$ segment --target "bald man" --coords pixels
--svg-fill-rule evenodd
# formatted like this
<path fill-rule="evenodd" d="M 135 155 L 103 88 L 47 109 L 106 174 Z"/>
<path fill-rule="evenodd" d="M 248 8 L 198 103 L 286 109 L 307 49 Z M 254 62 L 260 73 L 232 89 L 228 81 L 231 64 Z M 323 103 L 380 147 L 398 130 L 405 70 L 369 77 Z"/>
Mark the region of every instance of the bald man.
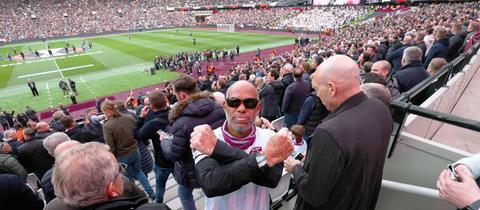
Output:
<path fill-rule="evenodd" d="M 298 194 L 295 210 L 312 209 L 345 210 L 349 209 L 362 210 L 370 210 L 375 208 L 381 184 L 384 163 L 389 140 L 393 127 L 393 122 L 387 106 L 377 99 L 369 98 L 360 90 L 358 65 L 350 58 L 339 54 L 328 59 L 320 65 L 312 76 L 312 84 L 322 102 L 331 113 L 317 127 L 310 140 L 304 165 L 299 161 L 289 158 L 284 162 L 286 170 L 292 173 L 295 181 Z"/>
<path fill-rule="evenodd" d="M 268 210 L 270 206 L 269 189 L 277 185 L 281 177 L 283 168 L 281 163 L 290 155 L 293 150 L 292 140 L 288 135 L 288 129 L 283 129 L 277 134 L 268 129 L 264 129 L 255 126 L 254 122 L 261 109 L 257 90 L 249 81 L 237 81 L 227 91 L 227 96 L 223 107 L 227 119 L 223 126 L 212 131 L 209 125 L 201 125 L 196 127 L 191 135 L 191 148 L 195 150 L 193 153 L 197 175 L 200 184 L 207 197 L 205 201 L 205 209 L 210 210 L 222 209 L 255 210 Z"/>
<path fill-rule="evenodd" d="M 389 74 L 391 70 L 391 65 L 388 61 L 384 60 L 383 60 L 375 62 L 372 66 L 372 68 L 371 72 L 381 76 L 385 79 L 386 86 L 389 92 L 391 97 L 394 98 L 400 95 L 398 82 L 395 77 L 394 77 L 390 74 Z"/>

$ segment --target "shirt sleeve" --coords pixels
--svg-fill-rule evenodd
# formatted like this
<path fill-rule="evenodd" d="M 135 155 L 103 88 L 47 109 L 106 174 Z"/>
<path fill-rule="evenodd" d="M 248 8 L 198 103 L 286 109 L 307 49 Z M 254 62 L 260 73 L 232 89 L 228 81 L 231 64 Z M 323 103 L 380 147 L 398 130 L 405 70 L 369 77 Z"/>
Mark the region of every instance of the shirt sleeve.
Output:
<path fill-rule="evenodd" d="M 340 149 L 328 132 L 322 129 L 317 129 L 313 135 L 306 158 L 305 166 L 298 165 L 294 166 L 292 173 L 296 184 L 296 188 L 299 196 L 312 206 L 317 207 L 322 205 L 328 201 L 331 192 L 333 188 L 337 183 L 338 179 L 344 168 L 345 160 Z"/>
<path fill-rule="evenodd" d="M 479 178 L 480 176 L 480 153 L 469 157 L 463 158 L 454 163 L 453 166 L 456 166 L 462 164 L 467 166 L 471 171 L 475 178 Z"/>

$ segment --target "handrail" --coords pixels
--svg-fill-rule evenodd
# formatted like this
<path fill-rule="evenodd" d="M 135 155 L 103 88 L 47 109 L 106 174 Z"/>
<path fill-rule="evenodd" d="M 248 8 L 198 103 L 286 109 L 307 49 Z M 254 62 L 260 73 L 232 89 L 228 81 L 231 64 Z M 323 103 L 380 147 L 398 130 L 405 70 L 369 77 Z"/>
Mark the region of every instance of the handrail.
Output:
<path fill-rule="evenodd" d="M 439 81 L 437 82 L 442 82 L 441 85 L 445 85 L 448 81 L 457 72 L 453 72 L 454 69 L 460 65 L 459 72 L 468 64 L 473 56 L 478 50 L 480 46 L 480 42 L 477 42 L 474 46 L 465 53 L 463 53 L 453 60 L 441 68 L 442 69 L 421 82 L 408 91 L 403 93 L 391 103 L 390 107 L 396 111 L 396 122 L 400 123 L 400 125 L 394 133 L 394 138 L 387 157 L 389 158 L 392 156 L 405 122 L 407 114 L 409 113 L 450 124 L 475 131 L 480 132 L 480 122 L 473 120 L 453 115 L 448 113 L 444 113 L 415 105 L 410 102 L 411 99 L 423 91 L 428 90 L 436 81 L 444 77 L 443 81 Z M 445 77 L 448 72 L 448 77 Z"/>
<path fill-rule="evenodd" d="M 382 187 L 398 191 L 422 196 L 430 198 L 439 199 L 440 199 L 438 190 L 419 186 L 402 183 L 383 179 L 382 182 Z"/>

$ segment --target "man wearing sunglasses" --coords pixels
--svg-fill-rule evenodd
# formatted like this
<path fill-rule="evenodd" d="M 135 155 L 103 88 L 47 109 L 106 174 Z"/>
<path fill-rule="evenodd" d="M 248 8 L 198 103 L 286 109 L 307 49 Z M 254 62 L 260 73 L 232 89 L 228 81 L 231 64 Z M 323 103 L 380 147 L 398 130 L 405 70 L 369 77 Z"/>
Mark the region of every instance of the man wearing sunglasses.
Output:
<path fill-rule="evenodd" d="M 254 123 L 261 108 L 258 98 L 258 93 L 255 87 L 247 81 L 237 81 L 227 91 L 227 99 L 223 106 L 227 120 L 222 127 L 213 130 L 207 125 L 196 126 L 191 136 L 191 146 L 195 161 L 195 166 L 200 185 L 207 197 L 205 201 L 205 209 L 210 210 L 230 209 L 249 210 L 267 210 L 270 206 L 269 189 L 277 185 L 281 177 L 283 167 L 280 163 L 288 157 L 293 150 L 292 140 L 287 129 L 283 129 L 277 134 L 270 130 L 256 127 Z"/>

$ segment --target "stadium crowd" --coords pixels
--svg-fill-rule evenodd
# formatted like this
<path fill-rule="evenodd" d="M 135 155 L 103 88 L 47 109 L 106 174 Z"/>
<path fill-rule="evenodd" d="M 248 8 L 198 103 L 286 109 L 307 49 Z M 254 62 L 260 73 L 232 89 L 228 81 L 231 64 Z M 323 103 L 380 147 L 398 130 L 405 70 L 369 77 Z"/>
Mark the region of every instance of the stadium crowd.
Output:
<path fill-rule="evenodd" d="M 0 9 L 0 20 L 6 27 L 0 28 L 0 36 L 8 41 L 28 39 L 36 39 L 99 33 L 121 31 L 140 30 L 176 26 L 190 26 L 194 25 L 194 16 L 188 12 L 169 12 L 167 17 L 165 5 L 160 1 L 120 1 L 110 0 L 102 1 L 98 0 L 62 1 L 57 2 L 48 0 L 36 1 L 16 1 L 8 0 L 2 2 L 2 6 Z"/>
<path fill-rule="evenodd" d="M 283 20 L 276 25 L 285 28 L 290 27 L 296 30 L 313 31 L 319 32 L 323 31 L 328 28 L 337 28 L 341 26 L 349 23 L 358 17 L 366 13 L 373 8 L 365 6 L 353 6 L 349 7 L 319 7 L 308 9 L 297 15 Z M 321 21 L 315 21 L 317 20 L 323 20 Z"/>
<path fill-rule="evenodd" d="M 234 24 L 238 26 L 247 26 L 263 28 L 266 27 L 270 27 L 278 25 L 278 22 L 285 19 L 296 15 L 297 14 L 301 13 L 301 11 L 296 9 L 290 8 L 271 8 L 267 9 L 259 9 L 237 10 L 224 10 L 214 14 L 213 13 L 207 23 L 211 25 L 220 24 Z"/>
<path fill-rule="evenodd" d="M 155 90 L 124 100 L 98 102 L 96 109 L 88 109 L 82 124 L 77 124 L 65 109 L 54 113 L 52 122 L 36 122 L 35 126 L 28 123 L 14 130 L 5 130 L 0 157 L 9 161 L 0 161 L 0 202 L 8 209 L 43 209 L 43 202 L 25 184 L 26 173 L 34 173 L 40 178 L 48 209 L 124 207 L 143 209 L 167 209 L 163 199 L 168 176 L 172 173 L 178 185 L 178 193 L 183 209 L 196 209 L 192 193 L 195 188 L 202 188 L 206 196 L 205 209 L 269 209 L 268 188 L 276 187 L 282 175 L 282 168 L 295 180 L 297 193 L 296 209 L 374 209 L 379 192 L 387 146 L 393 127 L 392 117 L 387 105 L 399 93 L 407 91 L 464 51 L 479 39 L 478 2 L 428 5 L 390 17 L 384 17 L 321 35 L 320 39 L 309 42 L 281 55 L 272 54 L 269 58 L 238 65 L 225 74 L 195 77 L 184 75 L 168 83 L 164 90 Z M 476 185 L 469 197 L 461 202 L 452 201 L 455 194 L 444 171 L 437 184 L 443 198 L 462 208 L 479 203 L 480 195 Z M 257 10 L 249 10 L 243 24 L 269 25 L 274 17 L 298 12 L 290 9 L 280 9 L 272 14 Z M 209 21 L 237 20 L 243 18 L 238 11 L 227 11 Z M 472 186 L 475 182 L 466 167 L 460 175 Z M 278 131 L 270 122 L 280 117 L 284 119 L 283 128 Z M 149 184 L 146 175 L 153 169 L 155 176 L 155 191 Z M 196 54 L 179 54 L 176 58 L 188 59 Z M 132 180 L 139 180 L 144 191 L 132 184 Z M 153 144 L 153 160 L 147 148 L 149 144 Z M 168 65 L 162 59 L 158 59 L 158 65 Z M 459 162 L 468 165 L 472 160 Z M 298 153 L 302 153 L 303 157 L 296 159 Z M 13 114 L 4 111 L 4 116 Z"/>

